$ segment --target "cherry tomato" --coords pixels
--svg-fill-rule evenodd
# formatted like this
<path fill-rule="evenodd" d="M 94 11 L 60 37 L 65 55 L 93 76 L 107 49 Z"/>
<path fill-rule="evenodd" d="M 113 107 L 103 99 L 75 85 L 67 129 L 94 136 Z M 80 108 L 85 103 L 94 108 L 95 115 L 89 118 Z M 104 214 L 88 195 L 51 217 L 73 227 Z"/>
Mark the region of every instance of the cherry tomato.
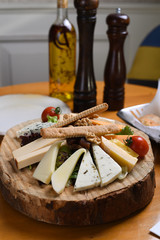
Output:
<path fill-rule="evenodd" d="M 51 106 L 46 108 L 45 108 L 42 113 L 41 116 L 42 122 L 47 122 L 48 120 L 48 116 L 55 117 L 53 116 L 57 116 L 58 120 L 60 116 L 60 108 L 58 107 L 56 108 Z"/>
<path fill-rule="evenodd" d="M 138 154 L 141 158 L 145 156 L 147 153 L 149 149 L 149 146 L 147 142 L 143 137 L 139 136 L 133 136 L 129 138 L 125 141 L 125 142 L 127 146 L 128 146 Z"/>

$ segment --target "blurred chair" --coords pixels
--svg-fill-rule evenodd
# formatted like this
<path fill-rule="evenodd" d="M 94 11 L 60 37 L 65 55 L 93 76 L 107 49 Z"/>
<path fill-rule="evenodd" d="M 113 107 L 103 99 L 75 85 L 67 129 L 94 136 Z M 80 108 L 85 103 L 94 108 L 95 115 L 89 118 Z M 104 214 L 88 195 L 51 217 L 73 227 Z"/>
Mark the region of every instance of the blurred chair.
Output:
<path fill-rule="evenodd" d="M 160 79 L 160 25 L 159 25 L 151 31 L 146 37 L 141 44 L 137 51 L 132 67 L 127 76 L 127 81 L 128 83 L 141 85 L 153 87 L 157 88 L 158 80 L 159 77 Z"/>

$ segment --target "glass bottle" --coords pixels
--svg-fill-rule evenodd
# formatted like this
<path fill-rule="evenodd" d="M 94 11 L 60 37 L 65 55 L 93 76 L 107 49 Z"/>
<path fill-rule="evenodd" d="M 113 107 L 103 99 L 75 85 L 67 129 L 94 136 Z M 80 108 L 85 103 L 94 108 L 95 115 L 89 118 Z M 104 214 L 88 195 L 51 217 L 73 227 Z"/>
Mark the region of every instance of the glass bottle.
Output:
<path fill-rule="evenodd" d="M 76 34 L 75 29 L 71 22 L 69 21 L 68 16 L 68 0 L 57 0 L 57 19 L 51 27 L 49 31 L 49 95 L 52 97 L 58 98 L 65 102 L 69 101 L 73 99 L 73 91 L 75 82 L 76 60 Z"/>

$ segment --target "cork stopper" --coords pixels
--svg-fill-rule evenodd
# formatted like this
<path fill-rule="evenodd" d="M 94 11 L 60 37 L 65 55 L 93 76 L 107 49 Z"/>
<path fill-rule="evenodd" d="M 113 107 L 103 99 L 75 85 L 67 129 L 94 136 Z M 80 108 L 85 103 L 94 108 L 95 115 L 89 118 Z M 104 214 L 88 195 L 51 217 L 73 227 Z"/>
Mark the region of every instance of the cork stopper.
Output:
<path fill-rule="evenodd" d="M 68 0 L 57 0 L 57 7 L 60 8 L 67 8 L 68 6 Z"/>

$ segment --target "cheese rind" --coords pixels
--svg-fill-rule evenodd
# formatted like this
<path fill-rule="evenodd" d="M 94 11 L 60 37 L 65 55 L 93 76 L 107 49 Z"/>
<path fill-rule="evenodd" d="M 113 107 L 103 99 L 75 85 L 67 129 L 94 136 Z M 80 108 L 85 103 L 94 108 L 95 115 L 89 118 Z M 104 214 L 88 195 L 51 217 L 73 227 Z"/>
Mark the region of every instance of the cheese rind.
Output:
<path fill-rule="evenodd" d="M 111 141 L 106 139 L 107 138 L 102 137 L 102 140 L 101 145 L 102 149 L 108 153 L 121 167 L 127 166 L 128 170 L 129 173 L 133 168 L 137 162 L 138 160 L 138 158 L 134 157 L 129 154 L 123 149 L 121 148 Z"/>
<path fill-rule="evenodd" d="M 49 150 L 50 146 L 48 146 L 43 148 L 36 150 L 38 151 L 31 152 L 25 155 L 19 156 L 14 159 L 15 162 L 18 169 L 21 169 L 28 166 L 33 164 L 39 162 L 47 151 Z"/>
<path fill-rule="evenodd" d="M 59 194 L 63 191 L 66 185 L 68 180 L 74 169 L 81 155 L 87 151 L 83 148 L 80 148 L 80 149 L 73 153 L 58 169 L 54 172 L 53 173 L 51 179 L 52 186 L 55 192 Z"/>
<path fill-rule="evenodd" d="M 94 159 L 100 175 L 101 181 L 101 185 L 102 187 L 107 185 L 115 180 L 121 174 L 122 170 L 122 169 L 105 151 L 99 146 L 95 144 L 92 145 Z"/>
<path fill-rule="evenodd" d="M 77 177 L 74 187 L 75 192 L 76 191 L 80 191 L 93 188 L 99 186 L 101 181 L 100 180 L 99 174 L 94 163 L 93 162 L 90 152 L 87 149 L 85 153 L 81 162 Z"/>
<path fill-rule="evenodd" d="M 43 157 L 39 163 L 37 167 L 34 172 L 33 177 L 38 180 L 46 184 L 48 184 L 50 183 L 52 174 L 55 170 L 55 166 L 58 153 L 60 146 L 62 142 L 63 141 L 58 141 L 49 148 L 49 149 Z"/>

